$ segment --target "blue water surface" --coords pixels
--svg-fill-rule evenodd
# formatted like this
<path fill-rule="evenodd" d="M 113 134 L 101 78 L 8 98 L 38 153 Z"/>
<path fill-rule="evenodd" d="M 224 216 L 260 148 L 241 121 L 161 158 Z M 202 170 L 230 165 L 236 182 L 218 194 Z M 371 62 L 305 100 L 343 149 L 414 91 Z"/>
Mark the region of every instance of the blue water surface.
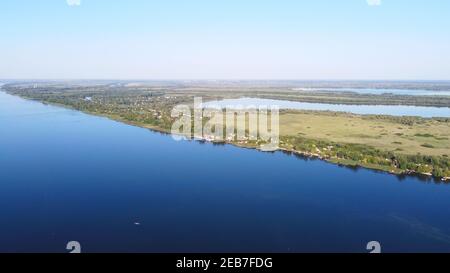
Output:
<path fill-rule="evenodd" d="M 99 117 L 23 99 L 0 92 L 0 252 L 66 252 L 65 247 L 68 241 L 80 241 L 83 252 L 366 252 L 367 242 L 375 240 L 381 243 L 383 252 L 450 252 L 450 189 L 448 185 L 415 177 L 401 177 L 367 170 L 341 167 L 318 160 L 309 160 L 279 152 L 267 153 L 226 145 L 222 146 L 190 141 L 174 141 L 172 137 Z"/>
<path fill-rule="evenodd" d="M 309 91 L 313 92 L 317 91 L 334 92 L 349 92 L 361 94 L 384 95 L 382 94 L 397 95 L 420 96 L 450 96 L 450 90 L 442 90 L 438 91 L 434 90 L 418 89 L 412 89 L 378 88 L 348 88 L 342 87 L 340 88 L 294 88 L 294 90 L 299 91 Z"/>
<path fill-rule="evenodd" d="M 281 109 L 300 110 L 343 112 L 364 115 L 380 115 L 403 116 L 412 116 L 428 118 L 437 117 L 450 117 L 450 107 L 431 107 L 419 106 L 397 105 L 360 105 L 338 104 L 316 103 L 302 102 L 282 100 L 265 99 L 257 98 L 244 98 L 232 99 L 226 99 L 218 101 L 211 101 L 203 103 L 203 107 L 216 108 L 230 108 L 265 107 L 271 107 L 275 106 Z"/>

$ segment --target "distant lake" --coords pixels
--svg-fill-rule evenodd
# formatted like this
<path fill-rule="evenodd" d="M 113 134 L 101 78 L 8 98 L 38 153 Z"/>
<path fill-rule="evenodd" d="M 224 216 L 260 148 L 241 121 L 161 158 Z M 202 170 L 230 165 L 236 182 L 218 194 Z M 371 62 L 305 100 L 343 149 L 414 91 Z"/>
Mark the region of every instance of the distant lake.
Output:
<path fill-rule="evenodd" d="M 317 91 L 340 92 L 350 92 L 362 94 L 369 94 L 380 95 L 384 94 L 401 95 L 424 96 L 450 96 L 450 91 L 436 91 L 432 90 L 414 89 L 390 89 L 368 88 L 295 88 L 292 90 L 301 91 L 310 91 L 312 92 Z"/>
<path fill-rule="evenodd" d="M 450 186 L 420 177 L 401 177 L 369 170 L 348 168 L 279 152 L 267 153 L 225 145 L 216 145 L 192 141 L 176 141 L 170 136 L 79 112 L 23 99 L 0 92 L 0 252 L 66 252 L 65 247 L 68 241 L 79 241 L 84 252 L 366 252 L 367 241 L 380 241 L 384 252 L 450 252 Z"/>
<path fill-rule="evenodd" d="M 416 116 L 429 118 L 432 117 L 450 117 L 450 108 L 446 107 L 429 107 L 415 106 L 393 105 L 354 105 L 338 104 L 316 103 L 295 102 L 295 101 L 278 100 L 254 98 L 240 98 L 238 99 L 228 99 L 217 101 L 205 102 L 203 107 L 217 107 L 222 108 L 226 107 L 233 108 L 239 108 L 253 106 L 277 106 L 281 109 L 302 110 L 311 110 L 326 111 L 345 112 L 359 114 L 404 116 Z"/>

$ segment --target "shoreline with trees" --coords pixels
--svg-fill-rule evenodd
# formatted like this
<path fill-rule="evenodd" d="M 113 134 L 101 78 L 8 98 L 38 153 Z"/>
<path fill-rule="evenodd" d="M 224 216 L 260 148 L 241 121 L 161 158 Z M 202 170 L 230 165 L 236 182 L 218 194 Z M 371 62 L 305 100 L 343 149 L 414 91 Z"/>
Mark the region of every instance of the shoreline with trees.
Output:
<path fill-rule="evenodd" d="M 450 182 L 450 118 L 427 118 L 362 115 L 329 112 L 289 110 L 280 112 L 280 142 L 278 150 L 310 157 L 315 157 L 336 164 L 348 166 L 355 166 L 398 174 L 420 174 Z M 69 85 L 65 87 L 39 83 L 43 86 L 36 89 L 36 85 L 20 85 L 8 84 L 2 87 L 7 93 L 29 99 L 70 108 L 94 115 L 106 117 L 118 121 L 164 133 L 170 133 L 173 120 L 169 114 L 174 105 L 192 102 L 198 91 L 186 91 L 172 90 L 165 87 L 147 87 L 143 90 L 132 88 L 118 90 L 100 85 L 90 85 L 86 88 Z M 226 140 L 221 142 L 245 148 L 258 148 L 261 142 L 246 139 L 242 141 Z M 210 92 L 200 91 L 206 95 L 206 100 L 224 99 L 230 96 L 237 96 L 232 92 L 225 95 L 213 90 Z"/>

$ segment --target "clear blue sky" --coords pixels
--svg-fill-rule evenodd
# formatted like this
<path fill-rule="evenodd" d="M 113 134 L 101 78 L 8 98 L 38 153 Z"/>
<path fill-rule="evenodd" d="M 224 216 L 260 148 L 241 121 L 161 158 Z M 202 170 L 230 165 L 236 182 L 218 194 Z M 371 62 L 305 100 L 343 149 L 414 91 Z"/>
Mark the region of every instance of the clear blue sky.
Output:
<path fill-rule="evenodd" d="M 369 5 L 367 0 L 130 0 L 81 0 L 81 5 L 69 5 L 66 0 L 1 0 L 0 5 L 0 78 L 56 78 L 159 79 L 393 79 L 450 80 L 450 0 L 381 0 L 381 5 Z"/>

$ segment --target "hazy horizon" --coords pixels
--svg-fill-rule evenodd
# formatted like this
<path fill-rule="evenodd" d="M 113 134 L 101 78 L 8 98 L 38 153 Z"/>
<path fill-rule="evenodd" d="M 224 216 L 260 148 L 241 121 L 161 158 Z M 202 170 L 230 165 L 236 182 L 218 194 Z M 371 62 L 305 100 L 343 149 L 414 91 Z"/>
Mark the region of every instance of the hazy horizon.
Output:
<path fill-rule="evenodd" d="M 256 79 L 244 78 L 240 79 L 226 78 L 212 78 L 210 79 L 204 78 L 149 78 L 145 79 L 141 78 L 0 78 L 0 81 L 43 81 L 41 82 L 50 81 L 59 81 L 63 82 L 78 81 L 126 81 L 149 82 L 155 82 L 160 81 L 164 82 L 169 81 L 181 81 L 204 82 L 212 82 L 216 81 L 231 82 L 284 82 L 337 82 L 367 82 L 382 83 L 384 82 L 389 83 L 404 82 L 415 83 L 413 82 L 422 83 L 434 83 L 432 82 L 450 83 L 450 79 L 324 79 L 269 79 L 271 78 L 263 79 Z"/>

